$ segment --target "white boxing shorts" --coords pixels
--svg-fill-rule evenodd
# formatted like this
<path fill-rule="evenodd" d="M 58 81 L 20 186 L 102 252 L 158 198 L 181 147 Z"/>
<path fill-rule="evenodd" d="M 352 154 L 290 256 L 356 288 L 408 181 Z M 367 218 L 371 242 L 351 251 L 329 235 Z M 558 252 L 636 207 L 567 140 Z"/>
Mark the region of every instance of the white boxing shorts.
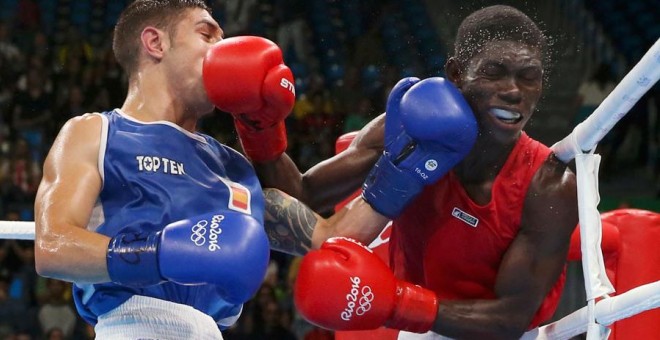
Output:
<path fill-rule="evenodd" d="M 95 327 L 96 339 L 103 340 L 107 339 L 118 340 L 187 340 L 191 339 L 208 340 L 222 339 L 222 335 L 215 321 L 209 316 L 189 306 L 144 296 L 133 296 L 120 306 L 98 317 L 98 322 Z"/>

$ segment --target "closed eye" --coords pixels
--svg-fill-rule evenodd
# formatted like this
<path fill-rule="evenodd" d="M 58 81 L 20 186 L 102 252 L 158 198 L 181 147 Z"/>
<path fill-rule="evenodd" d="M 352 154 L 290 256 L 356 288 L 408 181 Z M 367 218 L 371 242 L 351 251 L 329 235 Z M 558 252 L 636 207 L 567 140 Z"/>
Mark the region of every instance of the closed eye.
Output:
<path fill-rule="evenodd" d="M 524 80 L 529 81 L 536 81 L 541 79 L 543 75 L 543 73 L 542 69 L 535 67 L 529 67 L 531 68 L 526 68 L 519 72 L 519 76 Z"/>
<path fill-rule="evenodd" d="M 481 68 L 480 73 L 485 76 L 488 77 L 497 77 L 501 76 L 506 73 L 506 69 L 503 65 L 496 63 L 488 63 Z"/>
<path fill-rule="evenodd" d="M 223 36 L 223 32 L 216 23 L 207 20 L 203 20 L 198 23 L 197 22 L 198 32 L 201 34 L 205 41 L 210 42 L 216 42 L 222 40 Z"/>

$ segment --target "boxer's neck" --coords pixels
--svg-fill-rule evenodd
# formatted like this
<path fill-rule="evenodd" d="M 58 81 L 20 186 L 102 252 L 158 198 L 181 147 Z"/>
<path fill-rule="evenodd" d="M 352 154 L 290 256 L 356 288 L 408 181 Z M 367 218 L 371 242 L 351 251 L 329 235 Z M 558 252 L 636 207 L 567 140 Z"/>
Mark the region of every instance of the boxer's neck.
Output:
<path fill-rule="evenodd" d="M 197 121 L 199 117 L 194 111 L 187 108 L 185 103 L 182 98 L 174 95 L 167 83 L 159 73 L 151 72 L 147 74 L 139 72 L 129 81 L 128 93 L 125 101 L 122 107 L 123 112 L 132 117 L 144 122 L 165 121 L 173 123 L 191 132 L 195 131 Z"/>

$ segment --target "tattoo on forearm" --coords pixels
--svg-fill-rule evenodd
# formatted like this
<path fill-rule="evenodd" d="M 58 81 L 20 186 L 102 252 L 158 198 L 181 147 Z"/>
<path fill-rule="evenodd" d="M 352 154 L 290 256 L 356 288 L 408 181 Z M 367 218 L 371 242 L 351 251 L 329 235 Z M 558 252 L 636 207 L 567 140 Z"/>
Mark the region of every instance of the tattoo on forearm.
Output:
<path fill-rule="evenodd" d="M 265 203 L 265 228 L 269 238 L 270 244 L 272 249 L 295 255 L 304 255 L 311 247 L 313 229 L 317 222 L 317 218 L 311 209 L 295 199 L 275 189 L 264 189 Z"/>

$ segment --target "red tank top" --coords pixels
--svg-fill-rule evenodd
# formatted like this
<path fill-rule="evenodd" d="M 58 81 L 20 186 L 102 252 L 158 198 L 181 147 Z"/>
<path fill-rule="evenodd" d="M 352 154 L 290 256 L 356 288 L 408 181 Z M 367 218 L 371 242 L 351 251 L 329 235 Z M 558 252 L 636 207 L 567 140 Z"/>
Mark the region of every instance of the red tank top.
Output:
<path fill-rule="evenodd" d="M 397 277 L 431 289 L 442 299 L 495 299 L 494 287 L 499 266 L 503 256 L 514 239 L 520 227 L 523 205 L 527 190 L 533 176 L 552 151 L 523 133 L 493 183 L 491 200 L 488 204 L 481 206 L 472 201 L 452 171 L 437 183 L 428 187 L 404 212 L 394 223 L 390 244 L 390 257 L 391 265 Z M 538 310 L 529 328 L 535 327 L 552 316 L 557 306 L 565 278 L 565 270 Z"/>

